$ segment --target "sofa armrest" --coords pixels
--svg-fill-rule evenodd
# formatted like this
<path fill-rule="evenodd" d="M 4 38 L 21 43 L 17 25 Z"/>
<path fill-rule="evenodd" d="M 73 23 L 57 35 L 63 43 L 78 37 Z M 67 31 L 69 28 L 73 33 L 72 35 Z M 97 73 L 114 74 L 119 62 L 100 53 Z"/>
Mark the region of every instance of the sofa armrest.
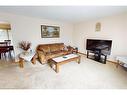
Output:
<path fill-rule="evenodd" d="M 45 64 L 47 62 L 45 53 L 43 51 L 37 50 L 37 52 L 40 63 Z"/>
<path fill-rule="evenodd" d="M 37 50 L 37 54 L 40 55 L 46 55 L 45 52 L 41 51 L 42 50 Z"/>
<path fill-rule="evenodd" d="M 72 53 L 74 49 L 73 47 L 69 46 L 67 46 L 68 52 L 71 52 Z"/>

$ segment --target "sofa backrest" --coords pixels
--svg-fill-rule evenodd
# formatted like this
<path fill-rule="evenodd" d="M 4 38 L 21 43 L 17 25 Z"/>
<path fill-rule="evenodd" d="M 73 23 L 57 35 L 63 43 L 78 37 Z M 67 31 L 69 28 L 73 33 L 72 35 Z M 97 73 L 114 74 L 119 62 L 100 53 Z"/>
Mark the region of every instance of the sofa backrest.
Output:
<path fill-rule="evenodd" d="M 64 48 L 64 43 L 54 43 L 52 44 L 42 44 L 38 45 L 37 50 L 43 51 L 43 52 L 47 53 L 57 51 L 63 50 Z"/>

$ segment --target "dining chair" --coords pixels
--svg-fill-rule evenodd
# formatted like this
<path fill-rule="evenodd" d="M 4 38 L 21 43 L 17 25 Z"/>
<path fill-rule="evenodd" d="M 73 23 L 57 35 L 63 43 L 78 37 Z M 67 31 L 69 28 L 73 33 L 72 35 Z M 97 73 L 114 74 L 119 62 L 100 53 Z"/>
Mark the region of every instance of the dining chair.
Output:
<path fill-rule="evenodd" d="M 0 48 L 0 59 L 2 59 L 4 57 L 6 60 L 7 56 L 6 54 L 9 53 L 9 48 Z"/>
<path fill-rule="evenodd" d="M 12 51 L 14 56 L 15 55 L 14 51 L 14 47 L 13 46 L 9 46 L 9 52 L 11 59 L 12 57 Z"/>
<path fill-rule="evenodd" d="M 4 40 L 5 43 L 6 41 L 7 46 L 10 46 L 11 42 L 11 40 Z"/>
<path fill-rule="evenodd" d="M 9 42 L 0 42 L 0 46 L 7 46 L 7 43 Z"/>

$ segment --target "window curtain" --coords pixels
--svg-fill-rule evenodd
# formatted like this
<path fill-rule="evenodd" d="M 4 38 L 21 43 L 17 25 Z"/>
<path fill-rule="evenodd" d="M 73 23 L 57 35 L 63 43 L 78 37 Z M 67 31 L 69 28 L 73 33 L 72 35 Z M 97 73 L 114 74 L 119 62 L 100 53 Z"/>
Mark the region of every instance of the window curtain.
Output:
<path fill-rule="evenodd" d="M 0 23 L 0 29 L 7 30 L 11 30 L 11 25 L 6 23 Z"/>

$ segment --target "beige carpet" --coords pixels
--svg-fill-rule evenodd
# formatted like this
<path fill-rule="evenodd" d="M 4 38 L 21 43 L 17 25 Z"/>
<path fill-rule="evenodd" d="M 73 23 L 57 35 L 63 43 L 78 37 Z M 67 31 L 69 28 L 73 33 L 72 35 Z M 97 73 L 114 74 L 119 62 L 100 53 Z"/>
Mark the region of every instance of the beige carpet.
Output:
<path fill-rule="evenodd" d="M 7 62 L 2 60 L 0 62 L 0 88 L 15 88 L 20 89 L 18 88 L 28 89 L 33 88 L 52 89 L 87 89 L 91 88 L 98 89 L 112 89 L 116 88 L 119 89 L 123 88 L 127 88 L 127 71 L 125 71 L 122 67 L 116 68 L 115 64 L 112 63 L 102 64 L 86 58 L 87 57 L 82 56 L 82 59 L 80 64 L 78 64 L 75 62 L 71 62 L 67 64 L 62 65 L 60 68 L 60 72 L 58 73 L 57 73 L 47 65 L 41 65 L 39 62 L 35 65 L 34 65 L 29 62 L 25 63 L 25 67 L 22 69 L 17 66 L 19 65 L 11 62 Z"/>

